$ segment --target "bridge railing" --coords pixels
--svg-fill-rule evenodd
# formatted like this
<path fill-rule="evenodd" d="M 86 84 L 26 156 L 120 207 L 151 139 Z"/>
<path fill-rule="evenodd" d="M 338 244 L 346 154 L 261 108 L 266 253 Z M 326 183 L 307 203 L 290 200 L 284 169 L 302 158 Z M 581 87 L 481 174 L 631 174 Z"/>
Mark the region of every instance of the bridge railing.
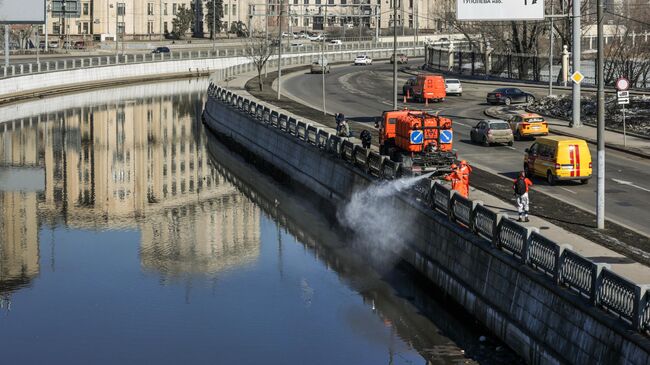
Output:
<path fill-rule="evenodd" d="M 0 79 L 36 74 L 121 65 L 176 61 L 242 57 L 247 57 L 246 47 L 236 47 L 212 50 L 184 50 L 180 51 L 172 50 L 168 53 L 140 53 L 84 56 L 74 59 L 52 59 L 14 64 L 8 66 L 0 65 Z M 348 42 L 340 45 L 326 44 L 324 52 L 329 53 L 328 58 L 333 57 L 332 61 L 345 59 L 342 52 L 362 52 L 374 49 L 385 49 L 389 51 L 393 48 L 391 42 L 377 42 L 361 41 L 359 42 Z M 297 47 L 283 46 L 282 52 L 284 56 L 320 52 L 321 48 L 321 43 L 311 43 Z M 416 42 L 398 42 L 398 46 L 402 48 L 413 47 L 421 48 L 420 53 L 424 53 L 423 42 Z M 301 58 L 292 58 L 290 62 L 301 63 L 311 62 L 312 55 L 305 55 Z M 232 74 L 244 72 L 236 69 L 245 66 L 237 65 L 231 70 Z M 375 57 L 388 57 L 391 55 L 387 53 Z"/>
<path fill-rule="evenodd" d="M 420 204 L 425 204 L 434 211 L 443 214 L 468 232 L 485 241 L 489 247 L 515 259 L 519 264 L 527 266 L 539 273 L 540 278 L 569 289 L 588 304 L 604 310 L 603 314 L 610 313 L 623 324 L 646 335 L 650 334 L 650 291 L 645 286 L 639 285 L 609 270 L 606 264 L 598 263 L 583 256 L 573 250 L 570 245 L 561 244 L 541 235 L 537 229 L 525 227 L 485 206 L 479 201 L 469 200 L 455 193 L 445 186 L 437 182 L 430 188 L 429 199 L 420 199 Z M 296 116 L 291 116 L 283 111 L 277 111 L 278 115 L 287 114 L 289 128 L 285 129 L 267 124 L 267 128 L 275 128 L 319 149 L 370 175 L 377 179 L 392 179 L 400 177 L 400 164 L 393 161 L 350 141 L 319 129 L 316 135 L 319 142 L 315 143 L 303 133 L 294 133 L 290 125 L 301 125 L 304 131 L 313 130 L 311 124 Z M 208 95 L 215 100 L 236 109 L 240 109 L 242 113 L 249 113 L 250 105 L 257 105 L 258 112 L 261 105 L 271 113 L 276 107 L 251 98 L 244 98 L 242 103 L 229 103 L 228 99 L 220 96 L 233 94 L 212 83 L 208 89 Z M 258 116 L 257 120 L 264 124 Z"/>

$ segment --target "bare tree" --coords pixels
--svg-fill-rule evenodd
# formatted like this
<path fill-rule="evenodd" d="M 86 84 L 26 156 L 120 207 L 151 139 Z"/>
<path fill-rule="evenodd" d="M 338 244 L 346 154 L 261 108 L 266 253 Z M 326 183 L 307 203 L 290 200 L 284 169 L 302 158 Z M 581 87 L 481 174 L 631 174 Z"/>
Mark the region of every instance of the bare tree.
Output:
<path fill-rule="evenodd" d="M 272 54 L 275 53 L 275 47 L 271 45 L 271 42 L 265 37 L 263 33 L 259 32 L 246 39 L 245 46 L 245 55 L 255 66 L 258 72 L 258 80 L 259 90 L 263 91 L 262 71 L 266 63 Z"/>

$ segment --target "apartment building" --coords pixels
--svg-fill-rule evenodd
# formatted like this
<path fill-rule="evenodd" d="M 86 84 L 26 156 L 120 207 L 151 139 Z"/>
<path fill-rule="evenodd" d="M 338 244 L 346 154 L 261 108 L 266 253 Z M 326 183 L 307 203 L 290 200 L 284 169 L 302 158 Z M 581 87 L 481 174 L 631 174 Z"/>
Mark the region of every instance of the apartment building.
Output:
<path fill-rule="evenodd" d="M 230 28 L 234 22 L 241 22 L 254 31 L 264 31 L 269 28 L 276 29 L 279 24 L 279 14 L 283 13 L 283 31 L 309 31 L 335 27 L 361 27 L 373 29 L 378 26 L 385 29 L 393 26 L 393 8 L 397 7 L 396 27 L 440 30 L 440 14 L 444 13 L 441 8 L 450 2 L 433 2 L 425 0 L 222 0 L 223 11 L 222 24 L 222 32 Z M 50 35 L 66 35 L 76 39 L 113 40 L 117 34 L 123 34 L 125 39 L 146 40 L 163 39 L 165 34 L 171 32 L 173 27 L 172 23 L 180 7 L 193 8 L 195 12 L 195 19 L 192 29 L 193 35 L 198 37 L 209 36 L 208 23 L 204 21 L 209 0 L 80 0 L 80 12 L 71 18 L 53 16 L 52 11 L 48 12 L 48 31 Z"/>

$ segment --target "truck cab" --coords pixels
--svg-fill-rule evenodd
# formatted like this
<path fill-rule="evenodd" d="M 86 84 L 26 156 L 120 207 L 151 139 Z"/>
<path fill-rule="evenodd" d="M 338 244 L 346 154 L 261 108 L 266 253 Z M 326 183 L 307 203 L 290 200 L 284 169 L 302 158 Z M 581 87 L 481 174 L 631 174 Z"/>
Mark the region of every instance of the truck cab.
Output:
<path fill-rule="evenodd" d="M 384 155 L 388 155 L 389 153 L 388 149 L 395 145 L 396 129 L 397 120 L 399 117 L 408 115 L 408 113 L 417 113 L 417 111 L 411 111 L 407 109 L 400 110 L 384 111 L 380 120 L 376 126 L 379 130 L 379 138 L 380 154 Z"/>

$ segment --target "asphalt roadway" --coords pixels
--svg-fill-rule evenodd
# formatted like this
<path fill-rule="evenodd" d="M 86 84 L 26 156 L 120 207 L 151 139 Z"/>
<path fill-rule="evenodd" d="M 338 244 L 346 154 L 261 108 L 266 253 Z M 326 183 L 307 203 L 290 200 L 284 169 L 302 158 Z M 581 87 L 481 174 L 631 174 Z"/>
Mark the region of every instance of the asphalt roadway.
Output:
<path fill-rule="evenodd" d="M 486 147 L 470 143 L 469 130 L 481 119 L 487 119 L 483 112 L 488 106 L 485 101 L 486 94 L 496 87 L 477 83 L 463 82 L 463 96 L 450 96 L 442 103 L 430 103 L 427 109 L 440 110 L 440 114 L 451 117 L 454 123 L 454 147 L 458 152 L 460 158 L 468 160 L 471 164 L 504 177 L 513 178 L 523 167 L 524 149 L 531 145 L 533 141 L 516 141 L 514 146 L 496 146 Z M 331 113 L 342 112 L 348 119 L 367 124 L 367 128 L 374 128 L 374 121 L 383 111 L 392 109 L 392 66 L 385 61 L 380 61 L 371 66 L 351 66 L 333 67 L 330 74 L 326 74 L 326 110 Z M 650 160 L 617 151 L 606 150 L 607 177 L 606 182 L 606 213 L 607 219 L 650 237 Z M 586 185 L 570 181 L 551 186 L 539 178 L 534 178 L 535 189 L 590 212 L 595 213 L 597 167 L 595 146 L 590 145 L 594 169 L 594 178 Z M 322 76 L 301 71 L 284 78 L 282 84 L 284 94 L 294 99 L 299 100 L 315 108 L 322 108 Z M 517 86 L 539 97 L 545 96 L 546 90 Z M 401 94 L 401 86 L 410 75 L 400 72 L 397 91 Z M 409 108 L 422 108 L 423 104 L 408 103 Z M 400 108 L 406 106 L 399 101 Z"/>

